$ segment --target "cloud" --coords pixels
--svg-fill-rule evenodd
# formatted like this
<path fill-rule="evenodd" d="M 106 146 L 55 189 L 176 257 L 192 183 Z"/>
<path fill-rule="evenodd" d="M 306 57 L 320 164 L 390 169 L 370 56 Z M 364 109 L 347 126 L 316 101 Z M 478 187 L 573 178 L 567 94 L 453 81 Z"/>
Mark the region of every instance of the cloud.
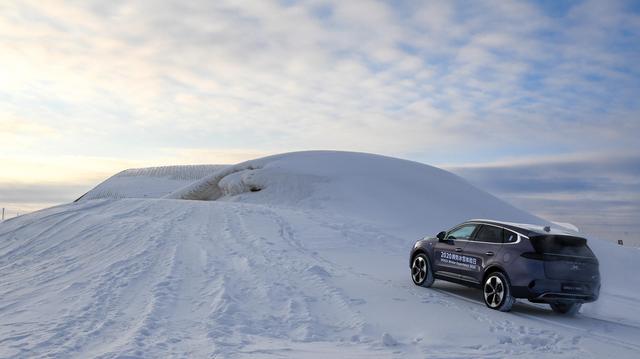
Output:
<path fill-rule="evenodd" d="M 526 159 L 464 166 L 447 166 L 446 168 L 458 174 L 478 186 L 518 206 L 551 220 L 573 223 L 586 232 L 607 239 L 636 238 L 640 227 L 637 220 L 640 216 L 640 154 L 600 153 L 559 157 Z"/>
<path fill-rule="evenodd" d="M 640 182 L 637 178 L 640 174 L 640 156 L 633 154 L 592 154 L 581 157 L 573 156 L 544 158 L 483 164 L 477 164 L 462 166 L 450 166 L 449 168 L 459 173 L 473 178 L 477 181 L 484 182 L 492 188 L 497 189 L 504 193 L 515 193 L 526 194 L 530 193 L 569 192 L 626 192 L 630 190 L 636 190 L 640 193 Z"/>
<path fill-rule="evenodd" d="M 92 188 L 91 186 L 81 185 L 49 184 L 31 184 L 9 183 L 2 183 L 0 186 L 0 198 L 2 198 L 2 205 L 7 207 L 16 209 L 16 206 L 20 206 L 17 210 L 24 208 L 29 208 L 29 204 L 58 204 L 71 202 L 82 194 Z"/>
<path fill-rule="evenodd" d="M 567 8 L 563 17 L 551 16 L 533 2 L 472 3 L 441 2 L 411 4 L 370 1 L 276 1 L 114 2 L 91 1 L 71 4 L 48 4 L 25 2 L 13 5 L 0 21 L 3 77 L 9 79 L 0 86 L 0 94 L 13 94 L 0 111 L 12 111 L 53 122 L 71 138 L 91 137 L 108 150 L 114 133 L 142 131 L 138 144 L 155 146 L 173 134 L 183 145 L 222 149 L 244 148 L 249 142 L 260 151 L 312 148 L 336 148 L 399 154 L 432 150 L 450 144 L 451 157 L 469 151 L 497 152 L 519 144 L 531 151 L 543 144 L 559 152 L 590 147 L 584 141 L 606 137 L 607 147 L 638 146 L 628 133 L 638 131 L 636 98 L 639 91 L 638 70 L 631 59 L 638 57 L 638 15 L 624 10 L 624 4 L 603 6 L 586 1 Z M 519 141 L 524 131 L 535 144 Z M 626 41 L 616 35 L 628 32 Z"/>
<path fill-rule="evenodd" d="M 23 149 L 28 147 L 28 146 L 36 144 L 38 139 L 44 137 L 58 137 L 59 133 L 54 129 L 49 126 L 27 118 L 21 118 L 14 114 L 6 113 L 4 118 L 0 118 L 0 144 L 6 149 Z"/>

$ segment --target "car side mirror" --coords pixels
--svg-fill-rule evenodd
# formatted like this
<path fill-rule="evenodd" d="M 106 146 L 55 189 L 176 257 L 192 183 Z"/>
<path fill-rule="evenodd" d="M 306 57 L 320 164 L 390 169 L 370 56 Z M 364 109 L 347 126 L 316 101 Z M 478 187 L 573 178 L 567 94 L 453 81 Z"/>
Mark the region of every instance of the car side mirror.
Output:
<path fill-rule="evenodd" d="M 436 237 L 440 240 L 438 241 L 444 241 L 446 234 L 446 232 L 444 231 L 442 231 L 438 233 Z"/>

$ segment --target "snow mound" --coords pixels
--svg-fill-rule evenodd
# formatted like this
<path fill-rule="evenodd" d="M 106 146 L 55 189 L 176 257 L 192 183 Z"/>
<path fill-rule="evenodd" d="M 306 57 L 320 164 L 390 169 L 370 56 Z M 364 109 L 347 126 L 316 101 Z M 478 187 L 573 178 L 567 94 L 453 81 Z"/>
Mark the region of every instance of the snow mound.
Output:
<path fill-rule="evenodd" d="M 187 184 L 207 176 L 224 167 L 224 165 L 183 165 L 179 166 L 168 166 L 127 169 L 109 178 L 81 197 L 76 201 L 82 201 L 105 198 L 160 198 L 177 189 Z"/>
<path fill-rule="evenodd" d="M 449 172 L 420 163 L 376 155 L 361 153 L 330 151 L 309 151 L 276 155 L 249 161 L 224 168 L 211 175 L 168 194 L 165 198 L 179 199 L 232 201 L 302 209 L 322 210 L 400 228 L 411 236 L 438 231 L 473 217 L 488 217 L 499 220 L 546 224 L 543 220 L 516 208 L 473 186 L 463 179 Z"/>
<path fill-rule="evenodd" d="M 639 355 L 640 319 L 637 314 L 639 277 L 627 275 L 639 271 L 639 252 L 595 240 L 590 241 L 603 266 L 603 291 L 600 301 L 583 307 L 583 314 L 573 319 L 554 315 L 548 308 L 518 303 L 510 314 L 486 309 L 479 291 L 439 281 L 429 289 L 414 286 L 410 280 L 407 255 L 415 239 L 470 218 L 488 218 L 545 225 L 549 223 L 517 209 L 445 171 L 418 163 L 368 154 L 318 151 L 271 156 L 227 167 L 140 169 L 115 175 L 75 203 L 49 208 L 0 223 L 0 358 L 185 358 L 360 357 L 473 358 L 484 357 L 631 358 Z"/>

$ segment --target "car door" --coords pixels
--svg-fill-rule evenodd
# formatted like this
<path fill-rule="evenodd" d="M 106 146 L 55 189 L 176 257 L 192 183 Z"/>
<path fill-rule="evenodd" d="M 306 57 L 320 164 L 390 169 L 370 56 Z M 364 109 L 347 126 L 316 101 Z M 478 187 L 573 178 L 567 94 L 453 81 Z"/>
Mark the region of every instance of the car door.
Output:
<path fill-rule="evenodd" d="M 437 274 L 442 276 L 456 279 L 460 279 L 464 272 L 465 261 L 463 253 L 465 247 L 473 236 L 479 225 L 477 224 L 464 224 L 451 230 L 446 234 L 445 239 L 436 243 L 434 247 L 434 253 L 435 269 Z"/>
<path fill-rule="evenodd" d="M 470 242 L 464 247 L 464 254 L 472 259 L 473 264 L 467 267 L 465 273 L 463 273 L 463 279 L 480 283 L 482 279 L 485 269 L 499 258 L 499 254 L 503 245 L 504 229 L 500 227 L 488 224 L 483 224 L 478 229 Z"/>

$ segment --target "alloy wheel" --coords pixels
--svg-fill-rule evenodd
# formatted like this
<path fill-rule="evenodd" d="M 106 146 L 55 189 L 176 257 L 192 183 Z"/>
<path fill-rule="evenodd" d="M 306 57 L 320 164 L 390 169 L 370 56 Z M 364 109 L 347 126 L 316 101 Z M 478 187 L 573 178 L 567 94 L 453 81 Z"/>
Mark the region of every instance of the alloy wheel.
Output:
<path fill-rule="evenodd" d="M 486 281 L 484 287 L 484 297 L 486 302 L 491 308 L 495 308 L 499 306 L 503 300 L 505 291 L 503 282 L 499 277 L 495 276 L 490 276 Z"/>
<path fill-rule="evenodd" d="M 414 260 L 412 266 L 412 277 L 415 284 L 421 284 L 425 280 L 427 273 L 427 264 L 423 257 L 417 256 Z"/>

